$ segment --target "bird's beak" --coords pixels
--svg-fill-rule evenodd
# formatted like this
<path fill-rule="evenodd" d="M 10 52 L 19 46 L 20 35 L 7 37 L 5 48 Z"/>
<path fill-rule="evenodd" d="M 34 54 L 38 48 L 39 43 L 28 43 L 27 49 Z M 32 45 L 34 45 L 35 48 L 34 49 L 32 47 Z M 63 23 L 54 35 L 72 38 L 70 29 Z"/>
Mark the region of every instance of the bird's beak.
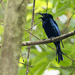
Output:
<path fill-rule="evenodd" d="M 37 13 L 43 16 L 38 19 L 41 19 L 46 16 L 42 13 Z"/>
<path fill-rule="evenodd" d="M 45 16 L 44 13 L 37 13 L 43 16 L 44 17 Z"/>

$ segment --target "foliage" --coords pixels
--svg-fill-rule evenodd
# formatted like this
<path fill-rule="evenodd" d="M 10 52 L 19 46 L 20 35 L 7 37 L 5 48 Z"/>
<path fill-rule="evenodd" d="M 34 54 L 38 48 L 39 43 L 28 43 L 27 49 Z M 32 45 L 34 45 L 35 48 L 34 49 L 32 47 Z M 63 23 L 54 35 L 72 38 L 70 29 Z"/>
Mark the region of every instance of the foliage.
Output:
<path fill-rule="evenodd" d="M 29 67 L 29 74 L 27 75 L 42 75 L 42 74 L 45 70 L 46 69 L 56 69 L 60 71 L 61 73 L 61 75 L 68 75 L 72 73 L 70 72 L 72 72 L 74 68 L 61 68 L 62 67 L 75 67 L 75 62 L 74 62 L 70 59 L 64 55 L 63 54 L 64 60 L 59 63 L 56 60 L 56 52 L 52 49 L 50 48 L 46 45 L 39 45 L 40 49 L 41 47 L 42 52 L 39 52 L 37 48 L 35 47 L 37 46 L 31 46 L 30 57 L 29 65 L 33 66 L 33 68 Z M 62 32 L 66 33 L 71 31 L 75 29 L 75 15 L 74 15 L 72 16 L 72 14 L 75 13 L 75 0 L 48 0 L 48 13 L 52 14 L 58 25 L 61 32 L 62 34 Z M 64 40 L 63 39 L 64 44 L 64 48 L 63 49 L 61 45 L 62 52 L 63 52 L 71 58 L 75 60 L 75 53 L 74 55 L 75 51 L 75 43 L 74 45 L 75 39 L 74 40 L 75 36 L 71 36 L 73 37 L 68 38 Z M 40 12 L 45 14 L 46 10 L 45 8 L 47 7 L 47 0 L 36 0 L 35 5 L 35 16 L 34 21 L 35 19 L 34 24 L 35 24 L 39 21 L 41 20 L 37 18 L 41 17 L 39 16 L 41 15 L 36 14 Z M 33 34 L 39 38 L 40 39 L 47 39 L 47 37 L 42 27 L 42 23 L 41 22 L 37 24 L 35 29 L 33 29 Z M 33 0 L 30 0 L 30 3 L 28 4 L 27 11 L 27 18 L 26 16 L 27 23 L 25 25 L 25 29 L 27 29 L 31 28 L 32 11 L 33 5 L 32 7 Z M 27 53 L 23 56 L 24 58 L 24 62 L 21 60 L 23 60 L 21 57 L 19 61 L 26 64 L 27 61 L 28 47 L 22 47 L 22 54 Z M 26 70 L 26 65 L 19 64 L 19 70 L 18 75 L 24 75 Z M 67 17 L 68 18 L 67 22 L 66 23 L 62 23 L 58 17 L 64 14 L 65 14 Z M 29 36 L 30 34 L 28 32 L 24 31 L 23 41 L 27 41 L 29 40 Z M 0 12 L 1 13 L 0 17 L 1 17 L 0 19 L 3 19 L 4 18 L 3 14 L 4 15 L 3 11 L 5 11 L 4 8 L 3 10 L 1 5 L 0 8 L 0 9 L 2 12 Z M 3 33 L 3 26 L 0 25 L 0 37 L 2 37 Z M 32 41 L 34 41 L 39 40 L 33 36 L 32 37 Z M 54 48 L 55 48 L 54 44 L 50 43 L 49 45 Z M 0 22 L 1 25 L 4 22 Z M 4 3 L 5 5 L 6 3 L 5 4 L 6 0 L 5 0 Z M 67 27 L 67 28 L 65 31 L 64 29 Z M 67 14 L 71 13 L 70 14 L 70 15 Z M 70 19 L 69 21 L 70 17 L 71 19 L 71 21 Z M 73 17 L 72 18 L 71 17 L 71 16 Z M 68 21 L 68 25 L 67 23 Z M 0 42 L 1 44 L 1 40 Z M 56 66 L 57 68 L 55 68 Z M 58 68 L 59 66 L 60 68 Z"/>

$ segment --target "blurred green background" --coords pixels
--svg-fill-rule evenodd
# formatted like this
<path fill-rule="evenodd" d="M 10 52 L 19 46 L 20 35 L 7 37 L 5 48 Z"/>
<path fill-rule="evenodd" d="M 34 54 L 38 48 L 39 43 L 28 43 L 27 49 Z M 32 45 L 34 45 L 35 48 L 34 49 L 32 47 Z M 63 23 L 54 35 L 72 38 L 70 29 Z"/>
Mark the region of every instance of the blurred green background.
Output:
<path fill-rule="evenodd" d="M 64 45 L 64 49 L 61 44 L 61 48 L 62 52 L 63 52 L 71 58 L 70 59 L 64 55 L 63 56 L 64 60 L 59 63 L 56 60 L 56 51 L 53 50 L 52 48 L 57 49 L 56 48 L 53 43 L 47 44 L 53 48 L 48 47 L 47 45 L 43 44 L 44 45 L 39 45 L 31 46 L 30 55 L 29 65 L 34 66 L 32 67 L 33 68 L 29 67 L 29 74 L 27 75 L 75 75 L 75 68 L 72 67 L 75 67 L 75 62 L 74 62 L 71 60 L 72 58 L 74 61 L 75 59 L 75 36 L 72 36 L 68 38 L 63 40 Z M 44 13 L 46 12 L 46 8 L 47 8 L 47 12 L 50 14 L 52 14 L 54 18 L 58 25 L 62 35 L 63 34 L 64 34 L 74 30 L 75 28 L 75 14 L 74 16 L 75 10 L 75 0 L 48 0 L 48 9 L 47 6 L 47 0 L 36 0 L 35 3 L 35 9 L 34 22 L 34 26 L 37 22 L 38 24 L 35 26 L 33 27 L 33 31 L 32 33 L 37 37 L 42 40 L 43 39 L 47 39 L 47 37 L 42 27 L 42 22 L 38 23 L 40 21 L 40 19 L 37 19 L 41 16 L 40 15 L 36 13 L 42 12 L 40 13 Z M 5 11 L 7 0 L 3 0 L 1 4 L 0 5 L 0 43 L 2 43 L 2 40 L 4 28 L 4 19 Z M 27 6 L 27 12 L 25 28 L 26 30 L 30 28 L 31 28 L 32 11 L 33 7 L 33 0 L 28 0 L 29 2 Z M 20 58 L 19 62 L 24 63 L 25 63 L 26 64 L 27 62 L 28 47 L 27 46 L 23 46 L 21 49 L 21 54 L 25 54 L 21 57 Z M 26 69 L 26 65 L 25 65 L 19 63 L 18 75 L 25 75 Z M 30 34 L 28 32 L 24 31 L 23 41 L 29 41 L 29 38 Z M 43 73 L 47 70 L 49 71 L 52 70 L 57 70 L 61 73 L 57 74 L 47 74 Z M 33 36 L 32 37 L 32 41 L 37 41 L 38 39 Z M 24 62 L 23 61 L 24 58 Z"/>

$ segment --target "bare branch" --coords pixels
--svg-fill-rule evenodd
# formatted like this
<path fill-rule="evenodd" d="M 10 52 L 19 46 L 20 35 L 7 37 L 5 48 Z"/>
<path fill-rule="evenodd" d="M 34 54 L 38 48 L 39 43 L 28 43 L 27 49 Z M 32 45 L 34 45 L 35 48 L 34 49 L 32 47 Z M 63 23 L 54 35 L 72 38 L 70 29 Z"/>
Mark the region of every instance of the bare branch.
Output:
<path fill-rule="evenodd" d="M 42 40 L 38 41 L 30 41 L 24 42 L 23 41 L 22 46 L 25 46 L 36 45 L 43 44 L 50 43 L 62 40 L 63 39 L 65 39 L 71 36 L 75 35 L 75 31 L 71 31 L 71 32 L 65 34 L 51 39 Z"/>
<path fill-rule="evenodd" d="M 1 22 L 4 22 L 4 20 L 0 19 Z"/>
<path fill-rule="evenodd" d="M 75 66 L 74 68 L 70 74 L 70 75 L 74 75 L 73 74 L 75 71 Z"/>
<path fill-rule="evenodd" d="M 43 44 L 50 43 L 62 40 L 74 35 L 75 35 L 75 30 L 73 31 L 72 31 L 68 33 L 62 35 L 51 39 L 42 40 L 38 41 L 30 41 L 22 42 L 22 46 L 23 46 L 36 45 Z M 0 47 L 1 49 L 1 45 L 0 43 Z"/>
<path fill-rule="evenodd" d="M 32 68 L 33 66 L 25 64 L 26 63 L 18 62 L 21 64 L 28 66 Z"/>
<path fill-rule="evenodd" d="M 66 24 L 67 25 L 63 31 L 62 34 L 64 34 L 68 28 L 69 26 L 69 24 L 72 18 L 75 13 L 73 13 L 72 16 L 71 16 Z"/>
<path fill-rule="evenodd" d="M 2 1 L 3 0 L 0 0 L 0 4 Z"/>
<path fill-rule="evenodd" d="M 35 4 L 35 0 L 33 0 L 33 6 L 32 17 L 31 24 L 31 28 L 30 32 L 32 33 L 32 29 L 34 21 L 34 16 Z M 28 51 L 27 62 L 27 66 L 29 64 L 29 59 L 31 46 L 28 47 Z M 28 75 L 29 69 L 28 71 L 29 67 L 28 69 L 29 66 L 26 67 L 26 75 Z M 29 39 L 31 42 L 31 39 L 32 35 L 30 33 L 30 37 Z"/>
<path fill-rule="evenodd" d="M 26 30 L 30 30 L 31 29 L 42 21 L 41 19 L 39 22 L 38 22 L 30 28 Z"/>

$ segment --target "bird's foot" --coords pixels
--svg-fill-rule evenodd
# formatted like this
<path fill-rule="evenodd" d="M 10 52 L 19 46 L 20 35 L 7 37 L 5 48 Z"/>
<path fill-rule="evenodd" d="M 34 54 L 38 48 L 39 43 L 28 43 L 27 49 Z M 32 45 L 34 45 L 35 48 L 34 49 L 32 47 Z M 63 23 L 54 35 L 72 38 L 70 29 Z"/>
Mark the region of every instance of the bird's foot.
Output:
<path fill-rule="evenodd" d="M 51 39 L 55 37 L 53 37 L 48 38 Z"/>
<path fill-rule="evenodd" d="M 47 39 L 42 39 L 45 40 Z"/>

